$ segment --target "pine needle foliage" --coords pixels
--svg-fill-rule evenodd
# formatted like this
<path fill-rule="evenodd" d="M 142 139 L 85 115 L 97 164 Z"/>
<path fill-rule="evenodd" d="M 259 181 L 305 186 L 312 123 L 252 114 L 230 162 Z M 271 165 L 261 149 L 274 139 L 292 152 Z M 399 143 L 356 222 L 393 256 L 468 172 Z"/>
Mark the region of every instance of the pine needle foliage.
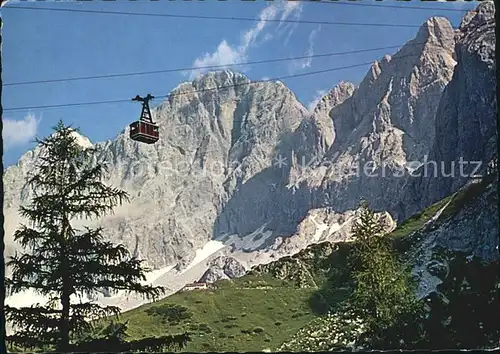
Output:
<path fill-rule="evenodd" d="M 85 294 L 89 298 L 104 290 L 115 292 L 119 290 L 137 293 L 153 301 L 165 292 L 165 288 L 142 284 L 148 269 L 122 245 L 117 245 L 105 240 L 103 228 L 92 229 L 85 227 L 80 230 L 72 226 L 77 219 L 97 219 L 112 212 L 114 208 L 129 200 L 127 192 L 106 185 L 101 182 L 107 167 L 96 160 L 96 148 L 84 148 L 78 141 L 78 130 L 64 125 L 61 120 L 54 129 L 55 133 L 39 141 L 39 156 L 32 172 L 28 177 L 26 185 L 32 194 L 30 205 L 19 208 L 21 216 L 30 221 L 29 225 L 22 225 L 14 232 L 14 239 L 22 246 L 23 252 L 15 254 L 7 263 L 13 274 L 5 280 L 6 290 L 11 295 L 30 289 L 50 300 L 44 305 L 38 304 L 28 307 L 17 308 L 5 306 L 6 319 L 12 323 L 15 333 L 7 337 L 7 342 L 17 348 L 64 352 L 85 345 L 76 341 L 79 333 L 88 332 L 98 319 L 119 314 L 119 308 L 112 306 L 101 306 L 92 302 L 74 301 Z M 147 338 L 142 343 L 150 349 L 151 345 L 166 346 L 171 339 Z M 136 349 L 141 349 L 141 342 L 131 344 Z M 128 345 L 119 338 L 121 349 Z M 100 345 L 106 345 L 106 341 L 100 340 Z"/>
<path fill-rule="evenodd" d="M 405 322 L 418 312 L 419 305 L 414 294 L 414 286 L 410 272 L 407 266 L 399 260 L 391 245 L 390 239 L 384 236 L 383 226 L 375 214 L 369 207 L 366 201 L 361 201 L 360 206 L 360 214 L 359 221 L 353 225 L 354 246 L 350 259 L 353 272 L 352 277 L 354 281 L 354 291 L 350 302 L 357 315 L 367 326 L 367 332 L 374 342 L 388 344 L 400 336 L 396 327 L 404 327 L 412 324 Z"/>

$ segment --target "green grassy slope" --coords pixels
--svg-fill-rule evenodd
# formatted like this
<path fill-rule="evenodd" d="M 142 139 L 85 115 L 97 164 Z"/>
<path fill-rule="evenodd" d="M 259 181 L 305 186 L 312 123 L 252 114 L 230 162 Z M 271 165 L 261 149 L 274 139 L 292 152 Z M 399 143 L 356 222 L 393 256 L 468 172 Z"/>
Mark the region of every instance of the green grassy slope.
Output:
<path fill-rule="evenodd" d="M 493 173 L 484 177 L 480 180 L 470 184 L 464 188 L 460 189 L 453 197 L 450 203 L 440 216 L 438 220 L 443 221 L 454 216 L 469 203 L 473 201 L 476 198 L 481 196 L 485 192 L 489 185 L 497 180 L 497 174 Z M 492 207 L 496 206 L 496 200 L 490 200 L 491 205 Z"/>
<path fill-rule="evenodd" d="M 125 313 L 120 317 L 129 323 L 128 332 L 132 339 L 150 336 L 157 336 L 188 331 L 192 333 L 192 340 L 184 350 L 193 352 L 200 351 L 260 351 L 266 348 L 275 349 L 284 341 L 290 338 L 302 327 L 315 317 L 307 303 L 315 288 L 298 288 L 290 283 L 268 277 L 245 276 L 232 282 L 223 280 L 215 284 L 219 287 L 213 291 L 199 290 L 178 293 L 156 303 L 143 306 Z M 181 321 L 176 325 L 161 323 L 161 319 L 156 316 L 149 315 L 146 311 L 153 306 L 160 306 L 166 304 L 183 305 L 191 315 L 191 318 Z"/>
<path fill-rule="evenodd" d="M 397 239 L 402 239 L 423 227 L 427 221 L 428 221 L 441 209 L 452 199 L 453 195 L 451 195 L 439 201 L 428 207 L 419 213 L 409 218 L 404 221 L 393 231 L 388 235 L 396 240 Z"/>
<path fill-rule="evenodd" d="M 330 279 L 335 279 L 336 270 L 340 275 L 345 267 L 345 256 L 344 247 L 326 242 L 309 247 L 295 255 L 264 265 L 255 267 L 249 274 L 231 281 L 225 280 L 216 282 L 216 290 L 198 290 L 178 293 L 152 304 L 148 304 L 124 313 L 121 317 L 121 321 L 128 321 L 128 334 L 131 339 L 138 339 L 142 337 L 181 333 L 187 331 L 192 332 L 192 341 L 182 350 L 187 351 L 260 351 L 267 348 L 275 350 L 325 310 L 341 302 L 347 294 L 347 289 L 341 288 L 332 291 L 329 285 Z M 187 314 L 185 319 L 173 324 L 159 316 L 151 315 L 151 308 L 169 305 L 183 307 Z"/>

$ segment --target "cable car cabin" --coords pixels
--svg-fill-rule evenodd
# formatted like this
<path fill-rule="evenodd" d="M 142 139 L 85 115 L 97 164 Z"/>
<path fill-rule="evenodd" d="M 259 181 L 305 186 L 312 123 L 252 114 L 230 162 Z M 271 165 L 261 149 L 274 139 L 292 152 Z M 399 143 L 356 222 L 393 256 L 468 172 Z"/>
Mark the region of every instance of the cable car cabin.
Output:
<path fill-rule="evenodd" d="M 136 141 L 148 144 L 153 144 L 159 140 L 159 127 L 155 124 L 141 120 L 132 123 L 129 127 L 130 127 L 130 138 Z"/>
<path fill-rule="evenodd" d="M 153 144 L 159 140 L 159 129 L 158 125 L 154 123 L 152 119 L 152 115 L 149 106 L 149 101 L 155 97 L 149 94 L 145 98 L 138 95 L 131 100 L 142 102 L 142 109 L 141 116 L 139 120 L 130 124 L 130 137 L 132 140 L 148 144 Z"/>

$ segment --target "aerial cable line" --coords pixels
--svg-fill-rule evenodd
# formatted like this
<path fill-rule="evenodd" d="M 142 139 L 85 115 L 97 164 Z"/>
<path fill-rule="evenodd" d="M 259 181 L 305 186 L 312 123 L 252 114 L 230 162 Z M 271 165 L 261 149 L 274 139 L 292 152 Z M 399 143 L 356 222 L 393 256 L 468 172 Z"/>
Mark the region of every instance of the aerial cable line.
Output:
<path fill-rule="evenodd" d="M 319 54 L 285 58 L 269 59 L 257 61 L 237 63 L 228 65 L 213 65 L 196 67 L 167 69 L 150 71 L 137 72 L 88 76 L 43 80 L 19 82 L 8 83 L 4 83 L 3 86 L 13 86 L 33 84 L 64 82 L 85 80 L 132 76 L 176 72 L 191 71 L 205 69 L 211 69 L 224 68 L 236 66 L 254 65 L 268 63 L 287 61 L 295 60 L 308 59 L 341 55 L 355 54 L 360 53 L 399 48 L 406 44 L 403 44 L 397 45 L 377 48 L 354 50 L 350 51 Z M 423 41 L 422 43 L 408 44 L 405 45 L 417 45 L 426 44 Z"/>
<path fill-rule="evenodd" d="M 327 25 L 335 25 L 358 26 L 383 27 L 396 27 L 419 28 L 423 25 L 420 24 L 402 24 L 380 23 L 347 22 L 315 21 L 306 20 L 276 19 L 262 19 L 258 18 L 236 17 L 209 16 L 195 15 L 167 14 L 146 13 L 128 12 L 112 11 L 90 10 L 72 9 L 50 8 L 19 6 L 8 6 L 7 9 L 39 10 L 84 13 L 107 14 L 118 15 L 141 16 L 178 18 L 191 19 L 201 19 L 220 20 L 241 21 L 265 22 L 288 23 L 314 24 Z"/>
<path fill-rule="evenodd" d="M 472 9 L 461 9 L 449 8 L 431 7 L 421 6 L 405 5 L 399 6 L 395 5 L 379 4 L 355 3 L 349 2 L 339 2 L 335 0 L 289 0 L 291 1 L 312 3 L 337 5 L 340 6 L 353 6 L 387 8 L 391 8 L 403 10 L 409 9 L 418 10 L 442 11 L 457 12 L 467 12 Z M 139 3 L 150 2 L 150 0 L 145 1 L 128 1 L 122 3 Z M 6 8 L 18 8 L 15 6 L 6 6 Z M 111 2 L 109 1 L 100 1 L 100 3 L 107 2 Z M 99 3 L 98 1 L 94 1 L 90 3 Z M 449 1 L 452 4 L 457 3 L 456 2 Z M 482 2 L 482 0 L 479 0 L 475 2 Z M 474 3 L 474 1 L 469 1 L 470 3 Z M 85 3 L 89 3 L 86 0 Z"/>
<path fill-rule="evenodd" d="M 284 79 L 300 77 L 335 71 L 370 65 L 374 63 L 373 59 L 372 61 L 327 69 L 308 72 L 295 74 L 256 81 L 250 81 L 245 83 L 232 85 L 223 86 L 205 89 L 195 90 L 183 92 L 172 93 L 165 95 L 155 96 L 155 99 L 176 97 L 179 96 L 193 94 L 238 87 L 242 86 L 246 86 L 262 82 L 280 81 Z M 130 98 L 129 99 L 113 100 L 102 101 L 86 102 L 62 104 L 33 106 L 10 108 L 4 108 L 3 111 L 19 111 L 37 109 L 39 109 L 69 107 L 80 106 L 105 104 L 131 102 Z M 413 57 L 417 55 L 407 55 L 405 56 L 392 57 L 390 61 Z"/>
<path fill-rule="evenodd" d="M 350 2 L 340 2 L 336 0 L 288 0 L 291 1 L 312 3 L 325 4 L 329 4 L 343 6 L 358 6 L 386 8 L 391 8 L 404 10 L 408 9 L 423 10 L 440 11 L 459 12 L 467 12 L 472 9 L 461 9 L 449 8 L 431 7 L 421 6 L 405 5 L 401 4 L 403 6 L 380 4 L 368 4 L 365 2 L 358 2 L 354 3 Z M 152 0 L 147 0 L 141 1 L 136 0 L 132 1 L 121 2 L 123 4 L 148 3 Z M 115 0 L 105 0 L 101 1 L 82 1 L 79 3 L 98 3 L 115 2 Z M 472 1 L 464 0 L 470 3 L 477 3 L 488 0 L 482 0 Z M 455 1 L 449 1 L 449 3 L 453 4 L 461 0 Z"/>
<path fill-rule="evenodd" d="M 399 6 L 395 5 L 377 4 L 357 3 L 345 2 L 340 2 L 333 0 L 323 0 L 319 1 L 309 0 L 295 0 L 293 1 L 303 2 L 323 4 L 327 3 L 332 5 L 347 6 L 353 6 L 387 8 L 392 8 L 405 10 L 405 9 L 428 10 L 438 11 L 461 12 L 467 12 L 472 9 L 455 9 L 451 8 L 429 7 L 421 6 L 405 5 Z M 448 1 L 452 4 L 456 3 L 458 1 Z M 480 2 L 483 0 L 479 0 L 475 2 Z M 474 1 L 469 1 L 470 3 L 474 3 Z"/>

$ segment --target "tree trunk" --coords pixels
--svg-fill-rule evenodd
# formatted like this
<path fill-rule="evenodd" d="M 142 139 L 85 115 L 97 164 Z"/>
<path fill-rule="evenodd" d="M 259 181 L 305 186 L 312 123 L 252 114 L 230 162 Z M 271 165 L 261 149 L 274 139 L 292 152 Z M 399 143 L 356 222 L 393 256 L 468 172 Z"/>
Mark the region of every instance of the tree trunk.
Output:
<path fill-rule="evenodd" d="M 62 235 L 63 243 L 61 249 L 61 257 L 62 283 L 61 302 L 62 308 L 60 326 L 60 341 L 58 351 L 65 352 L 69 350 L 70 332 L 70 306 L 71 284 L 71 275 L 69 269 L 69 259 L 66 251 L 67 245 L 68 221 L 64 218 Z"/>
<path fill-rule="evenodd" d="M 61 296 L 61 300 L 62 310 L 60 326 L 60 337 L 61 339 L 59 351 L 64 352 L 68 351 L 69 344 L 70 322 L 70 301 L 71 287 L 67 263 L 67 258 L 63 255 L 64 260 L 63 265 L 63 288 Z"/>

